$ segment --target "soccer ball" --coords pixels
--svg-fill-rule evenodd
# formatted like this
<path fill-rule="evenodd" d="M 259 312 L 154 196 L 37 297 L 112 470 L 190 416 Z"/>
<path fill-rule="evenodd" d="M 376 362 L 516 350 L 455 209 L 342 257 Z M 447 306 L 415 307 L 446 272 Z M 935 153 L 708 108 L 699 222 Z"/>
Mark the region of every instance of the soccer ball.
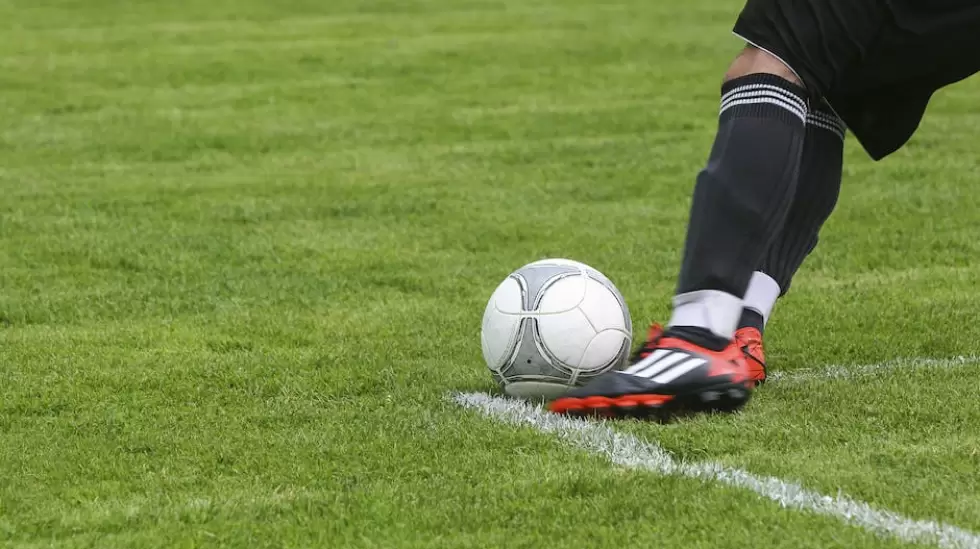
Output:
<path fill-rule="evenodd" d="M 557 398 L 569 389 L 609 370 L 621 368 L 628 357 L 632 336 L 632 323 L 625 300 L 612 282 L 598 271 L 582 263 L 564 259 L 547 259 L 526 265 L 508 276 L 494 291 L 485 310 L 481 335 L 483 355 L 491 374 L 507 395 L 523 398 Z"/>

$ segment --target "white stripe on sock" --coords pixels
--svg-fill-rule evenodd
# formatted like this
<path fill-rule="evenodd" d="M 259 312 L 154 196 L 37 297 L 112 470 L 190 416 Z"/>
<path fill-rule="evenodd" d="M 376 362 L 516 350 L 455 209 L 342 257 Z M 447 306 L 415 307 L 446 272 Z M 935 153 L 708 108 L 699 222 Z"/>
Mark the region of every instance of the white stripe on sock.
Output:
<path fill-rule="evenodd" d="M 833 126 L 820 121 L 809 119 L 806 123 L 811 126 L 829 131 L 835 134 L 842 140 L 846 139 L 846 134 L 844 130 L 838 127 Z"/>
<path fill-rule="evenodd" d="M 761 104 L 771 104 L 782 108 L 799 118 L 802 122 L 806 123 L 806 111 L 794 107 L 790 104 L 775 98 L 761 98 L 730 101 L 721 107 L 719 115 L 734 107 L 742 105 Z"/>
<path fill-rule="evenodd" d="M 834 131 L 842 135 L 846 133 L 846 124 L 838 116 L 818 111 L 813 111 L 808 114 L 807 123 L 825 129 Z"/>
<path fill-rule="evenodd" d="M 754 96 L 769 96 L 777 98 L 792 104 L 801 109 L 806 109 L 806 103 L 800 98 L 788 93 L 783 93 L 776 87 L 771 89 L 742 89 L 738 91 L 732 91 L 727 93 L 722 96 L 721 101 L 723 103 L 736 99 Z"/>
<path fill-rule="evenodd" d="M 837 116 L 818 111 L 809 111 L 809 116 L 818 120 L 837 126 L 845 126 L 843 120 Z"/>
<path fill-rule="evenodd" d="M 765 91 L 770 92 L 774 92 L 782 96 L 789 101 L 797 104 L 802 108 L 806 109 L 806 101 L 797 95 L 783 88 L 777 86 L 765 84 L 753 84 L 736 87 L 722 95 L 722 102 L 734 95 L 749 92 Z"/>

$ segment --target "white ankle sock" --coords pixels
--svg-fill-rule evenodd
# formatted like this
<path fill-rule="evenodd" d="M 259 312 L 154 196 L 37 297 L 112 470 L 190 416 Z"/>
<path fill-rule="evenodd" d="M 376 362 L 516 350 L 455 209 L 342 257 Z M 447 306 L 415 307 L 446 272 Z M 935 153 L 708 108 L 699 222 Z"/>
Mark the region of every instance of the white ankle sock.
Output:
<path fill-rule="evenodd" d="M 712 290 L 702 290 L 675 296 L 673 300 L 674 307 L 672 316 L 668 326 L 690 326 L 704 328 L 718 336 L 730 340 L 734 336 L 743 308 L 743 300 L 733 295 L 724 292 Z"/>
<path fill-rule="evenodd" d="M 770 316 L 774 306 L 781 293 L 781 290 L 778 284 L 774 279 L 762 272 L 756 271 L 752 277 L 744 299 L 744 307 L 752 310 L 758 313 L 763 317 L 764 323 L 768 322 Z"/>

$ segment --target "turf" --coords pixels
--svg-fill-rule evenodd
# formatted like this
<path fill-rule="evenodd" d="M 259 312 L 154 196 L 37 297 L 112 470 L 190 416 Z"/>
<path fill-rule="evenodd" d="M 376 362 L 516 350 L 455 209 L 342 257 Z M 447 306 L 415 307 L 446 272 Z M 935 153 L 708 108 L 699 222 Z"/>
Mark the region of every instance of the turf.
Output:
<path fill-rule="evenodd" d="M 583 0 L 383 0 L 161 2 L 0 0 L 0 419 L 0 544 L 6 547 L 724 547 L 887 547 L 900 545 L 831 519 L 785 509 L 751 494 L 696 481 L 623 470 L 532 431 L 501 426 L 446 401 L 448 391 L 493 389 L 479 352 L 480 315 L 491 290 L 511 269 L 544 256 L 570 257 L 592 264 L 614 280 L 629 301 L 637 328 L 668 313 L 693 180 L 711 141 L 720 75 L 740 45 L 728 33 L 738 5 L 718 0 L 590 2 Z M 977 81 L 939 93 L 915 141 L 889 160 L 875 165 L 851 140 L 842 200 L 817 251 L 778 310 L 768 334 L 772 368 L 781 371 L 975 353 L 980 336 L 976 174 Z M 709 459 L 848 495 L 913 516 L 980 530 L 978 367 L 768 385 L 738 417 L 692 419 L 668 427 L 631 423 L 619 426 L 688 459 Z"/>

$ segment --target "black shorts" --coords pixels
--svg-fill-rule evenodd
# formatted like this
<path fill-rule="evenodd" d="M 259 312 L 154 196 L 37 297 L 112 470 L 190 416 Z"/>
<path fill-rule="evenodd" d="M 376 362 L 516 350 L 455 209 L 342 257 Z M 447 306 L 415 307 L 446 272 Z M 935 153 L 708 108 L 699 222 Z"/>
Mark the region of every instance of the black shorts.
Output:
<path fill-rule="evenodd" d="M 916 131 L 932 95 L 941 88 L 969 77 L 980 70 L 980 0 L 749 0 L 735 26 L 734 32 L 748 42 L 777 56 L 796 72 L 816 99 L 825 99 L 840 116 L 874 159 L 881 159 L 904 146 Z"/>

